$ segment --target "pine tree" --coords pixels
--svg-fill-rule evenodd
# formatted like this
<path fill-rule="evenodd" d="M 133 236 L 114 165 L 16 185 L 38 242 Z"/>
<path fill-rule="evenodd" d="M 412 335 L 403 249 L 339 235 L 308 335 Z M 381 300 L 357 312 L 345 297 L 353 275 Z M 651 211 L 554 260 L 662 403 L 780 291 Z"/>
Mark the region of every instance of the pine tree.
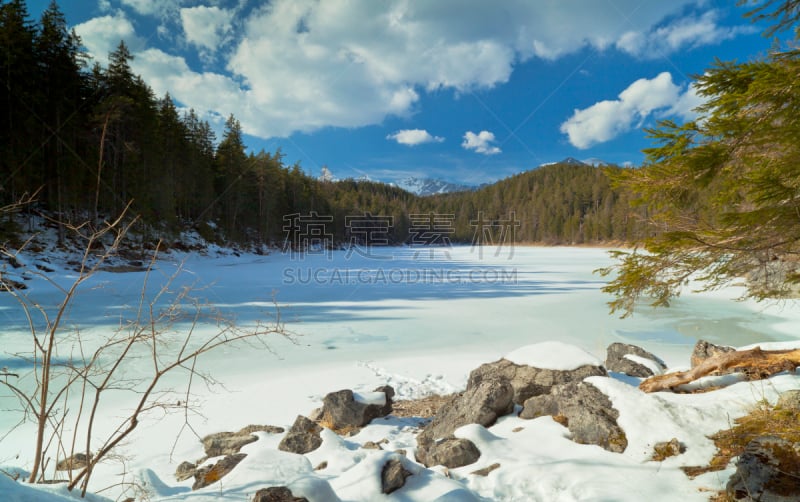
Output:
<path fill-rule="evenodd" d="M 0 115 L 0 195 L 3 203 L 13 202 L 26 191 L 29 185 L 34 185 L 37 178 L 35 164 L 36 150 L 34 141 L 38 136 L 38 128 L 35 116 L 35 104 L 38 99 L 36 87 L 29 84 L 37 81 L 38 73 L 34 44 L 36 36 L 35 27 L 31 21 L 24 0 L 14 0 L 0 3 Z"/>
<path fill-rule="evenodd" d="M 800 246 L 800 93 L 796 84 L 800 81 L 800 49 L 777 49 L 767 58 L 746 63 L 718 62 L 695 82 L 699 92 L 707 101 L 699 110 L 701 118 L 681 125 L 665 121 L 649 132 L 657 145 L 646 151 L 649 163 L 641 170 L 627 170 L 618 182 L 638 196 L 638 201 L 648 208 L 652 228 L 659 233 L 642 242 L 646 252 L 618 253 L 619 264 L 603 272 L 619 272 L 604 290 L 617 296 L 611 303 L 612 309 L 632 313 L 638 299 L 648 296 L 654 306 L 667 305 L 691 277 L 696 276 L 704 281 L 703 289 L 717 288 L 743 278 L 747 278 L 747 295 L 759 299 L 790 295 L 800 281 L 797 264 Z M 784 6 L 796 10 L 797 2 L 783 2 Z"/>

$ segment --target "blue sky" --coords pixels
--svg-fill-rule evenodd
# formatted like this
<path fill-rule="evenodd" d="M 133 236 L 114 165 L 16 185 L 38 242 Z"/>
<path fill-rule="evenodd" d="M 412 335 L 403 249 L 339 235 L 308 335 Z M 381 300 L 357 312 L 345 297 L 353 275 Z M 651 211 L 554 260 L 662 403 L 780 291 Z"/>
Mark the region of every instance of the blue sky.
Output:
<path fill-rule="evenodd" d="M 317 176 L 324 164 L 339 178 L 366 176 L 386 182 L 421 175 L 470 184 L 489 182 L 567 157 L 638 165 L 644 160 L 640 150 L 650 144 L 641 130 L 662 118 L 689 119 L 700 100 L 691 87 L 691 75 L 702 73 L 716 58 L 746 60 L 764 53 L 771 45 L 730 0 L 674 0 L 669 2 L 645 0 L 404 0 L 271 0 L 64 0 L 59 4 L 89 52 L 104 65 L 108 54 L 123 38 L 136 56 L 132 66 L 160 96 L 168 91 L 180 106 L 193 108 L 219 131 L 230 112 L 241 121 L 249 149 L 274 151 L 280 147 L 288 163 L 298 162 L 309 173 Z M 30 0 L 30 14 L 37 17 L 50 0 Z"/>

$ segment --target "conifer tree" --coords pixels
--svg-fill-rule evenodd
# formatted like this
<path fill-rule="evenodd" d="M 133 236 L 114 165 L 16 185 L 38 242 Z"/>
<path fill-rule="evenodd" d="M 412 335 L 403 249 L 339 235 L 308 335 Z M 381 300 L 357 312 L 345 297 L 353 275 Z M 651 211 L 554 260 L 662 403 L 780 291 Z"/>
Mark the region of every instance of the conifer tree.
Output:
<path fill-rule="evenodd" d="M 625 171 L 618 181 L 625 188 L 635 193 L 640 204 L 647 206 L 654 235 L 642 242 L 645 252 L 617 253 L 619 264 L 602 272 L 618 274 L 604 290 L 617 296 L 610 304 L 612 309 L 632 313 L 638 299 L 648 297 L 654 306 L 667 305 L 693 276 L 703 280 L 703 289 L 717 288 L 743 278 L 747 279 L 747 295 L 759 299 L 791 295 L 800 281 L 797 263 L 800 252 L 800 90 L 800 50 L 791 46 L 787 48 L 776 47 L 765 59 L 742 63 L 718 61 L 694 83 L 706 102 L 698 110 L 700 118 L 680 125 L 667 120 L 648 132 L 657 145 L 645 151 L 648 161 L 643 169 Z M 798 1 L 786 1 L 771 11 L 758 10 L 758 15 L 780 19 L 780 28 L 796 25 Z"/>

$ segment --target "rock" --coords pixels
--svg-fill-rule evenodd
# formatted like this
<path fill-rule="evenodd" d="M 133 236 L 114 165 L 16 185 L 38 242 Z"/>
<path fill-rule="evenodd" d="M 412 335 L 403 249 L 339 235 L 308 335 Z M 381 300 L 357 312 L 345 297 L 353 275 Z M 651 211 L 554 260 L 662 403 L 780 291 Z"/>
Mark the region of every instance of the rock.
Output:
<path fill-rule="evenodd" d="M 693 350 L 691 357 L 691 368 L 694 368 L 707 359 L 716 355 L 735 351 L 735 348 L 727 346 L 719 346 L 703 340 L 698 340 Z"/>
<path fill-rule="evenodd" d="M 63 459 L 57 463 L 56 468 L 57 471 L 68 471 L 75 470 L 83 468 L 87 466 L 89 458 L 83 453 L 75 453 L 75 454 L 65 459 Z"/>
<path fill-rule="evenodd" d="M 511 413 L 513 409 L 513 388 L 507 379 L 500 379 L 483 381 L 476 386 L 456 396 L 439 410 L 434 418 L 417 437 L 417 442 L 422 451 L 439 439 L 451 436 L 456 429 L 464 425 L 475 423 L 487 427 L 495 423 L 498 417 Z M 426 457 L 424 451 L 421 457 Z"/>
<path fill-rule="evenodd" d="M 384 466 L 381 473 L 381 477 L 382 493 L 389 494 L 404 486 L 406 479 L 413 474 L 405 468 L 400 460 L 396 459 L 390 459 Z"/>
<path fill-rule="evenodd" d="M 351 432 L 368 424 L 374 419 L 388 415 L 392 410 L 392 398 L 395 392 L 389 385 L 377 388 L 374 393 L 382 394 L 379 404 L 357 400 L 352 390 L 347 389 L 327 394 L 323 401 L 322 415 L 320 423 L 337 432 Z M 375 395 L 371 395 L 367 398 L 375 398 Z"/>
<path fill-rule="evenodd" d="M 520 418 L 531 419 L 546 415 L 559 416 L 561 422 L 571 431 L 573 441 L 582 444 L 595 444 L 609 451 L 621 453 L 627 446 L 627 439 L 624 432 L 617 423 L 618 411 L 613 408 L 608 397 L 588 382 L 574 382 L 553 387 L 550 394 L 532 397 L 525 402 Z"/>
<path fill-rule="evenodd" d="M 293 453 L 304 454 L 316 450 L 323 443 L 320 435 L 322 428 L 318 425 L 302 415 L 298 415 L 293 425 L 278 445 L 279 450 Z"/>
<path fill-rule="evenodd" d="M 653 447 L 654 451 L 652 459 L 656 461 L 662 461 L 668 458 L 679 455 L 685 452 L 686 448 L 677 438 L 674 438 L 669 441 L 656 443 Z"/>
<path fill-rule="evenodd" d="M 376 443 L 372 441 L 366 441 L 361 447 L 365 449 L 382 450 L 382 448 L 379 443 Z"/>
<path fill-rule="evenodd" d="M 736 471 L 727 484 L 726 493 L 731 500 L 753 502 L 787 502 L 800 500 L 800 443 L 795 443 L 773 436 L 762 436 L 751 441 L 745 448 L 744 452 L 739 458 Z"/>
<path fill-rule="evenodd" d="M 323 470 L 327 468 L 328 466 L 328 462 L 326 461 L 322 461 L 313 469 L 316 471 Z"/>
<path fill-rule="evenodd" d="M 175 477 L 178 482 L 183 481 L 190 478 L 194 476 L 197 468 L 196 464 L 190 462 L 184 461 L 177 467 L 175 473 Z"/>
<path fill-rule="evenodd" d="M 240 430 L 237 434 L 250 434 L 254 432 L 265 432 L 271 434 L 280 434 L 285 432 L 285 428 L 281 427 L 269 425 L 248 425 Z"/>
<path fill-rule="evenodd" d="M 646 378 L 656 374 L 648 365 L 636 361 L 631 358 L 624 356 L 634 356 L 652 361 L 654 366 L 661 369 L 657 374 L 661 374 L 666 368 L 666 364 L 656 356 L 649 352 L 635 345 L 620 343 L 616 342 L 608 346 L 605 366 L 607 370 L 625 374 L 636 377 Z"/>
<path fill-rule="evenodd" d="M 308 499 L 304 497 L 295 497 L 289 488 L 283 486 L 278 487 L 271 487 L 258 490 L 255 495 L 252 502 L 308 502 Z"/>
<path fill-rule="evenodd" d="M 494 463 L 484 468 L 469 473 L 473 475 L 485 477 L 489 475 L 493 471 L 499 468 L 502 465 L 498 463 Z"/>
<path fill-rule="evenodd" d="M 436 465 L 442 465 L 448 468 L 455 468 L 460 467 L 474 463 L 479 459 L 481 454 L 476 445 L 467 439 L 449 437 L 429 445 L 424 451 L 423 457 L 418 459 L 428 467 Z"/>
<path fill-rule="evenodd" d="M 233 432 L 220 432 L 205 436 L 202 440 L 205 451 L 207 457 L 214 457 L 228 455 L 232 455 L 239 452 L 242 446 L 257 441 L 258 437 L 249 433 Z"/>
<path fill-rule="evenodd" d="M 4 291 L 23 290 L 27 289 L 27 285 L 21 282 L 5 277 L 0 279 L 0 292 Z"/>
<path fill-rule="evenodd" d="M 484 364 L 472 371 L 468 379 L 467 390 L 474 388 L 482 382 L 488 380 L 495 380 L 499 378 L 507 379 L 511 384 L 514 390 L 513 399 L 514 404 L 522 404 L 531 397 L 548 393 L 553 386 L 575 381 L 581 381 L 588 376 L 607 376 L 606 370 L 600 366 L 584 365 L 572 370 L 559 370 L 545 369 L 524 365 L 518 365 L 504 358 L 494 362 Z"/>
<path fill-rule="evenodd" d="M 776 408 L 798 412 L 800 412 L 800 390 L 791 390 L 781 393 L 776 404 Z"/>
<path fill-rule="evenodd" d="M 200 468 L 195 471 L 195 481 L 191 490 L 197 490 L 210 485 L 220 480 L 234 469 L 247 455 L 243 453 L 236 453 L 225 457 L 213 465 Z"/>

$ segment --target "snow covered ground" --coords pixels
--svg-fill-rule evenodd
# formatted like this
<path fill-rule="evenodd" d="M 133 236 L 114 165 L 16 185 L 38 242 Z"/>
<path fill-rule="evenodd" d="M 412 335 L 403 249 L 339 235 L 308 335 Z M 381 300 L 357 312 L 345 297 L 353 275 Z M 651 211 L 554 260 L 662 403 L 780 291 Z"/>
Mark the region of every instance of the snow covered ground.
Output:
<path fill-rule="evenodd" d="M 576 357 L 604 359 L 606 346 L 615 341 L 637 344 L 663 358 L 672 370 L 686 367 L 696 339 L 738 346 L 767 342 L 792 342 L 800 308 L 793 303 L 770 305 L 730 301 L 741 293 L 734 288 L 711 294 L 685 294 L 664 311 L 642 307 L 633 318 L 622 320 L 608 314 L 602 280 L 591 271 L 610 262 L 602 249 L 516 247 L 495 252 L 457 247 L 433 253 L 406 248 L 371 249 L 372 256 L 337 251 L 300 257 L 284 255 L 174 254 L 159 262 L 146 287 L 150 295 L 180 267 L 184 268 L 173 286 L 194 285 L 198 295 L 236 317 L 241 326 L 276 315 L 274 301 L 287 328 L 297 335 L 292 342 L 276 336 L 269 352 L 243 347 L 228 349 L 200 362 L 221 384 L 209 389 L 194 388 L 203 415 L 192 418 L 193 429 L 200 435 L 256 424 L 291 425 L 297 414 L 308 414 L 327 393 L 347 387 L 365 395 L 380 384 L 393 385 L 400 399 L 462 390 L 470 369 L 513 352 L 512 357 L 531 357 L 531 349 L 515 350 L 535 343 L 556 341 L 574 345 Z M 774 400 L 779 391 L 800 386 L 796 375 L 783 375 L 761 383 L 740 383 L 707 395 L 642 394 L 630 378 L 593 377 L 589 380 L 611 398 L 630 443 L 623 455 L 568 441 L 568 431 L 548 417 L 527 421 L 510 415 L 488 429 L 468 425 L 457 434 L 473 441 L 483 453 L 478 463 L 450 471 L 450 477 L 403 460 L 415 473 L 403 488 L 390 496 L 380 495 L 380 466 L 401 447 L 413 458 L 415 419 L 378 420 L 356 436 L 344 439 L 326 432 L 322 448 L 303 457 L 276 450 L 281 435 L 260 434 L 262 439 L 243 448 L 248 457 L 222 482 L 190 493 L 191 480 L 177 483 L 172 475 L 178 463 L 204 456 L 196 435 L 181 429 L 183 415 L 158 416 L 142 424 L 120 453 L 127 456 L 127 480 L 139 478 L 155 500 L 249 500 L 258 488 L 284 484 L 312 500 L 545 500 L 707 500 L 706 490 L 722 487 L 730 472 L 710 474 L 690 481 L 677 467 L 707 463 L 714 449 L 707 437 L 761 398 Z M 135 307 L 145 274 L 101 272 L 83 286 L 67 320 L 89 342 L 114 329 Z M 0 364 L 24 375 L 31 369 L 10 355 L 31 350 L 25 320 L 8 294 L 0 296 Z M 0 466 L 30 467 L 31 424 L 17 427 L 12 402 L 4 389 L 0 394 Z M 685 454 L 659 462 L 648 461 L 654 443 L 675 437 L 689 446 Z M 26 293 L 49 309 L 61 298 L 59 290 L 34 277 Z M 42 492 L 31 493 L 0 475 L 1 500 L 46 500 Z M 118 483 L 123 469 L 117 462 L 99 466 L 94 479 L 96 488 Z M 65 286 L 76 274 L 51 262 L 55 281 Z M 120 417 L 127 404 L 122 399 L 109 401 L 109 418 Z M 359 449 L 361 442 L 387 439 L 386 451 Z M 497 462 L 502 466 L 483 478 L 469 473 Z M 64 487 L 50 487 L 57 501 Z M 322 460 L 329 463 L 324 471 L 313 470 Z M 33 264 L 38 258 L 30 255 L 23 260 Z"/>

